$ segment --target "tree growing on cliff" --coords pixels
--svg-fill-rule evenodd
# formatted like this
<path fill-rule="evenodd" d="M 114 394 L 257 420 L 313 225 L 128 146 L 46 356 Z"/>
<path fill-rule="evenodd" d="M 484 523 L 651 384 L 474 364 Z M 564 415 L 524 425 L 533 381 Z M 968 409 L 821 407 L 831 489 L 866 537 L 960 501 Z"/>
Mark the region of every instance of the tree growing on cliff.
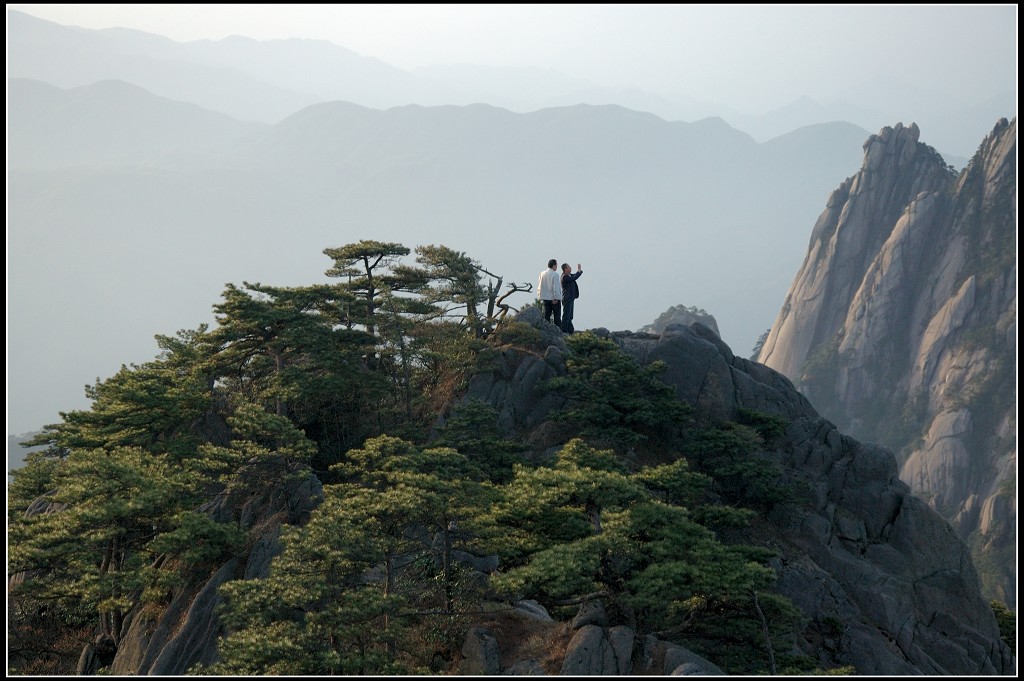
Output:
<path fill-rule="evenodd" d="M 660 441 L 673 428 L 679 428 L 687 421 L 691 408 L 676 398 L 673 390 L 658 378 L 666 365 L 657 361 L 646 367 L 641 367 L 610 340 L 599 337 L 588 331 L 567 337 L 570 353 L 567 359 L 568 375 L 549 380 L 547 390 L 568 399 L 568 406 L 556 414 L 555 419 L 572 424 L 581 429 L 580 433 L 597 444 L 608 444 L 622 451 L 642 443 Z"/>
<path fill-rule="evenodd" d="M 199 362 L 202 330 L 179 333 L 176 338 L 157 337 L 163 354 L 155 361 L 123 368 L 111 378 L 86 388 L 93 409 L 62 414 L 64 422 L 47 427 L 34 443 L 48 445 L 48 450 L 14 473 L 9 500 L 9 574 L 25 574 L 11 594 L 18 602 L 17 612 L 30 614 L 36 606 L 95 620 L 97 633 L 117 642 L 124 614 L 139 603 L 152 575 L 147 566 L 155 554 L 154 542 L 190 523 L 184 513 L 203 500 L 203 483 L 207 478 L 207 463 L 196 450 L 200 440 L 192 428 L 212 404 L 212 390 Z M 35 503 L 33 513 L 26 513 L 32 501 L 26 492 L 46 487 L 46 494 Z"/>
<path fill-rule="evenodd" d="M 282 535 L 283 553 L 273 561 L 269 577 L 228 583 L 221 589 L 227 600 L 224 621 L 230 632 L 220 647 L 221 660 L 207 671 L 224 674 L 385 674 L 410 672 L 426 667 L 433 651 L 420 648 L 413 633 L 427 620 L 433 628 L 458 627 L 468 600 L 475 596 L 455 558 L 455 550 L 467 548 L 478 530 L 477 516 L 494 495 L 488 486 L 475 480 L 472 467 L 464 456 L 448 448 L 423 449 L 398 438 L 384 436 L 368 440 L 364 447 L 350 451 L 334 470 L 344 482 L 324 487 L 324 500 L 304 527 L 287 529 Z"/>
<path fill-rule="evenodd" d="M 692 508 L 701 505 L 710 480 L 687 470 L 684 462 L 643 469 L 632 475 L 625 472 L 613 450 L 596 450 L 576 438 L 561 448 L 552 467 L 516 468 L 516 477 L 505 489 L 505 499 L 494 508 L 495 523 L 503 529 L 498 548 L 509 566 L 492 580 L 495 588 L 513 598 L 534 598 L 552 608 L 600 598 L 612 615 L 639 633 L 673 639 L 716 628 L 740 633 L 763 651 L 766 637 L 769 658 L 785 641 L 797 610 L 787 601 L 763 593 L 774 581 L 774 572 L 764 564 L 772 553 L 748 545 L 729 546 L 718 541 L 714 532 L 696 521 Z M 768 669 L 767 656 L 754 654 L 736 662 L 746 671 Z"/>

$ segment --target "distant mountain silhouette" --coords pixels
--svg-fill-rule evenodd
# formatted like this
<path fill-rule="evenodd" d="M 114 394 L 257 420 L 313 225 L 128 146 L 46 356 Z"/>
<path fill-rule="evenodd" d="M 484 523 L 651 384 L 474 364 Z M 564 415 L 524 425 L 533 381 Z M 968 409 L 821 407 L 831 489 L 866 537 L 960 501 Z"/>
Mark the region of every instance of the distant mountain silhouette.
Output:
<path fill-rule="evenodd" d="M 175 100 L 186 101 L 244 120 L 273 122 L 303 107 L 324 99 L 314 94 L 299 92 L 292 88 L 274 85 L 239 70 L 202 60 L 190 54 L 187 45 L 151 34 L 123 29 L 99 31 L 66 27 L 19 12 L 7 10 L 7 75 L 13 77 L 39 80 L 64 88 L 83 86 L 104 80 L 121 80 L 140 86 L 155 94 Z"/>
<path fill-rule="evenodd" d="M 113 373 L 123 361 L 148 361 L 155 351 L 152 336 L 205 322 L 226 281 L 258 280 L 285 285 L 322 281 L 327 264 L 321 249 L 367 238 L 416 244 L 453 243 L 510 281 L 533 282 L 549 257 L 584 263 L 583 297 L 576 314 L 579 327 L 638 328 L 681 299 L 704 308 L 717 318 L 724 339 L 748 350 L 770 321 L 806 246 L 806 232 L 829 190 L 857 168 L 866 131 L 848 124 L 819 125 L 762 145 L 717 118 L 683 124 L 613 106 L 575 106 L 518 114 L 489 106 L 401 107 L 380 111 L 337 101 L 309 107 L 273 126 L 257 129 L 190 112 L 192 124 L 225 123 L 227 132 L 204 148 L 198 135 L 177 154 L 151 155 L 145 165 L 112 165 L 109 149 L 129 149 L 133 138 L 160 139 L 164 117 L 148 107 L 161 102 L 168 117 L 183 105 L 126 88 L 102 86 L 91 94 L 109 93 L 104 110 L 81 90 L 60 94 L 43 87 L 22 87 L 16 110 L 36 112 L 33 122 L 11 115 L 9 135 L 20 142 L 9 151 L 9 232 L 12 329 L 11 384 L 50 394 L 52 416 L 25 416 L 25 430 L 56 420 L 56 410 L 82 405 L 81 385 Z M 83 137 L 105 128 L 98 109 L 110 120 L 132 118 L 137 124 L 108 130 L 105 145 L 76 144 L 62 157 L 51 140 L 61 138 L 71 121 L 81 121 Z M 55 325 L 75 332 L 56 335 Z M 530 302 L 521 294 L 514 307 Z"/>
<path fill-rule="evenodd" d="M 172 153 L 180 155 L 204 152 L 230 140 L 252 133 L 265 126 L 254 123 L 244 123 L 225 115 L 209 111 L 190 103 L 170 101 L 124 81 L 104 81 L 70 90 L 63 90 L 42 82 L 24 79 L 10 79 L 9 83 L 8 122 L 11 133 L 8 137 L 8 160 L 26 167 L 49 168 L 65 166 L 129 164 L 155 161 L 159 156 Z"/>
<path fill-rule="evenodd" d="M 785 106 L 760 115 L 740 114 L 725 117 L 731 124 L 747 132 L 758 141 L 766 141 L 787 133 L 797 128 L 830 120 L 852 120 L 870 122 L 878 121 L 880 126 L 886 119 L 886 115 L 880 110 L 876 108 L 859 107 L 845 101 L 832 102 L 828 105 L 821 104 L 807 96 L 803 96 Z"/>
<path fill-rule="evenodd" d="M 801 127 L 829 121 L 850 121 L 865 129 L 878 129 L 900 118 L 915 121 L 925 130 L 930 130 L 930 144 L 938 149 L 947 162 L 958 168 L 964 167 L 980 140 L 995 121 L 1016 111 L 1016 94 L 1009 90 L 1002 95 L 980 102 L 957 103 L 931 93 L 915 92 L 913 98 L 895 106 L 881 104 L 898 98 L 894 95 L 874 97 L 863 95 L 856 100 L 879 102 L 869 107 L 857 105 L 848 100 L 838 100 L 823 105 L 808 97 L 802 97 L 781 108 L 759 115 L 733 113 L 723 115 L 730 125 L 747 132 L 757 141 L 766 141 Z"/>
<path fill-rule="evenodd" d="M 172 100 L 189 101 L 239 119 L 273 123 L 316 102 L 342 100 L 377 109 L 416 104 L 423 106 L 489 104 L 520 112 L 579 104 L 618 105 L 673 121 L 693 121 L 717 115 L 761 142 L 808 125 L 847 120 L 865 130 L 874 130 L 895 120 L 916 121 L 929 135 L 931 144 L 961 167 L 997 118 L 1016 114 L 1016 91 L 1009 83 L 1005 94 L 986 102 L 962 101 L 920 89 L 901 80 L 899 71 L 858 85 L 851 74 L 836 76 L 850 81 L 835 100 L 821 103 L 804 96 L 774 111 L 757 114 L 699 100 L 684 92 L 650 92 L 634 87 L 611 87 L 537 67 L 490 67 L 470 64 L 436 65 L 407 71 L 324 40 L 295 39 L 259 41 L 241 36 L 181 43 L 156 35 L 128 29 L 90 30 L 56 24 L 8 9 L 8 77 L 32 78 L 66 88 L 112 79 L 130 82 Z"/>

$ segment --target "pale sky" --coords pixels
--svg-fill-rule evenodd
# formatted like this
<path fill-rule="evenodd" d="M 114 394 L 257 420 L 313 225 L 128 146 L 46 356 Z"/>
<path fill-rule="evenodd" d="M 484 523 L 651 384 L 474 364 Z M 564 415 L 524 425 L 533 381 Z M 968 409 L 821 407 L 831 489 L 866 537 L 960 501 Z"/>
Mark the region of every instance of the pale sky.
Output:
<path fill-rule="evenodd" d="M 633 86 L 654 92 L 677 93 L 758 113 L 782 106 L 804 94 L 825 103 L 845 87 L 887 76 L 918 88 L 969 99 L 987 98 L 1017 88 L 1017 5 L 774 5 L 647 5 L 601 4 L 587 5 L 251 4 L 49 5 L 10 4 L 6 7 L 59 23 L 97 29 L 119 26 L 160 34 L 180 42 L 243 35 L 256 39 L 303 38 L 323 39 L 405 69 L 436 64 L 469 63 L 491 66 L 532 66 L 549 68 L 607 86 Z"/>

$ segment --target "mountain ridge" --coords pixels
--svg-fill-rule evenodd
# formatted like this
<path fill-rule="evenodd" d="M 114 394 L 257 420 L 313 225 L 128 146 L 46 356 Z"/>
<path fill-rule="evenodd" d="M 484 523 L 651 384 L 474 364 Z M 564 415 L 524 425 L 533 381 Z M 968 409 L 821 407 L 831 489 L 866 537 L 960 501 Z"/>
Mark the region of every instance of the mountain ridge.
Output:
<path fill-rule="evenodd" d="M 258 124 L 243 122 L 187 102 L 176 102 L 154 95 L 145 89 L 125 81 L 107 80 L 66 90 L 32 79 L 9 79 L 8 88 L 11 98 L 8 108 L 9 141 L 8 159 L 27 168 L 144 164 L 169 154 L 195 154 L 244 136 L 264 127 Z M 45 99 L 45 106 L 36 105 L 39 99 Z"/>

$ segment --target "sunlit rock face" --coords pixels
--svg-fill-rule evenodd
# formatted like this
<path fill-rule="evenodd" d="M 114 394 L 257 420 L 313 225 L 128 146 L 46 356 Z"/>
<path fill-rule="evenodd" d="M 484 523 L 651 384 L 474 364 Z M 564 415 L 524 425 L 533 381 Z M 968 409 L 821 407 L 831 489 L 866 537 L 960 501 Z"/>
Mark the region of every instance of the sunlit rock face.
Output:
<path fill-rule="evenodd" d="M 957 177 L 932 149 L 919 141 L 917 126 L 886 128 L 866 141 L 863 168 L 834 191 L 814 228 L 807 255 L 757 360 L 789 377 L 823 415 L 856 438 L 876 442 L 897 451 L 901 479 L 945 517 L 970 544 L 988 596 L 1011 604 L 1015 603 L 1016 469 L 1015 370 L 1016 352 L 1016 121 L 999 120 L 966 169 Z"/>

